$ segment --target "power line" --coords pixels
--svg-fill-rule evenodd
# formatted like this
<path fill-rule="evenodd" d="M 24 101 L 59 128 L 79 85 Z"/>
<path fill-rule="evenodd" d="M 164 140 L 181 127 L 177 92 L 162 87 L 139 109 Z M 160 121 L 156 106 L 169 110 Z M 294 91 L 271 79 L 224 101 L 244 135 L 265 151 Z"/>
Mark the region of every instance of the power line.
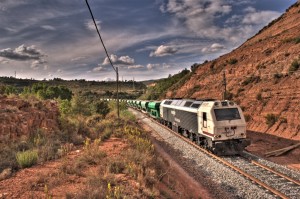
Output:
<path fill-rule="evenodd" d="M 114 67 L 114 66 L 111 60 L 109 55 L 108 54 L 107 50 L 103 41 L 99 30 L 94 17 L 91 9 L 89 5 L 88 0 L 85 0 L 90 13 L 95 26 L 97 32 L 103 47 L 105 51 L 107 57 L 112 67 L 116 73 L 117 92 L 117 111 L 118 119 L 120 118 L 119 101 L 119 78 L 118 67 Z"/>
<path fill-rule="evenodd" d="M 105 51 L 107 58 L 108 58 L 111 65 L 113 69 L 117 72 L 117 71 L 112 62 L 109 55 L 108 54 L 107 50 L 104 43 L 99 30 L 94 18 L 92 11 L 89 5 L 88 0 L 85 0 L 87 5 L 93 21 L 97 32 L 101 42 Z"/>

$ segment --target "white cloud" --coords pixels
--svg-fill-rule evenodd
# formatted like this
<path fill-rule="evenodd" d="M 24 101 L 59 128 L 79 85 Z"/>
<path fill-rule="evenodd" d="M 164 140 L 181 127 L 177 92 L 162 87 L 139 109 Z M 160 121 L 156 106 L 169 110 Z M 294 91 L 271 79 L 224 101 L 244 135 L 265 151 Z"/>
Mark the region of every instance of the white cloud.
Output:
<path fill-rule="evenodd" d="M 54 31 L 57 29 L 55 27 L 48 25 L 43 25 L 40 27 L 46 30 L 49 30 Z"/>
<path fill-rule="evenodd" d="M 0 57 L 0 62 L 1 64 L 5 64 L 9 63 L 9 60 L 5 59 Z"/>
<path fill-rule="evenodd" d="M 217 43 L 213 43 L 212 45 L 208 47 L 204 47 L 201 51 L 204 53 L 208 53 L 220 51 L 220 50 L 225 49 L 225 46 L 221 44 Z"/>
<path fill-rule="evenodd" d="M 133 65 L 135 62 L 136 61 L 132 58 L 128 56 L 123 56 L 119 57 L 116 55 L 112 54 L 110 57 L 111 60 L 113 64 L 118 65 Z M 108 58 L 106 57 L 103 62 L 103 65 L 109 65 L 110 63 Z"/>
<path fill-rule="evenodd" d="M 80 56 L 78 57 L 72 58 L 71 61 L 74 62 L 82 60 L 88 58 L 84 56 Z"/>
<path fill-rule="evenodd" d="M 142 65 L 132 65 L 127 67 L 129 68 L 127 69 L 137 69 L 144 68 L 144 66 Z"/>
<path fill-rule="evenodd" d="M 99 66 L 92 69 L 94 70 L 92 71 L 96 72 L 104 70 L 105 69 L 101 66 Z"/>
<path fill-rule="evenodd" d="M 160 67 L 160 64 L 149 64 L 151 63 L 147 64 L 147 68 L 148 70 L 152 70 L 156 68 Z"/>
<path fill-rule="evenodd" d="M 85 24 L 85 25 L 88 30 L 95 31 L 96 30 L 95 25 L 93 21 L 94 20 L 88 20 Z M 95 20 L 96 24 L 98 28 L 99 31 L 101 28 L 100 23 L 101 25 L 101 21 L 97 20 Z"/>
<path fill-rule="evenodd" d="M 148 65 L 146 66 L 148 70 L 153 70 L 162 69 L 166 69 L 171 68 L 171 65 L 166 63 L 160 64 L 154 64 L 148 63 L 150 64 L 146 64 Z"/>
<path fill-rule="evenodd" d="M 253 10 L 248 11 L 249 13 L 245 15 L 242 21 L 243 24 L 252 24 L 257 25 L 262 24 L 266 24 L 271 21 L 275 19 L 280 16 L 280 13 L 275 11 L 256 11 L 252 9 Z"/>
<path fill-rule="evenodd" d="M 102 80 L 105 81 L 117 81 L 115 79 L 108 77 L 106 77 Z"/>
<path fill-rule="evenodd" d="M 226 38 L 231 31 L 232 30 L 228 28 L 224 28 L 217 26 L 215 21 L 221 16 L 231 13 L 232 9 L 232 6 L 226 3 L 222 0 L 208 0 L 204 1 L 186 0 L 168 0 L 167 3 L 162 6 L 161 9 L 164 12 L 168 12 L 175 15 L 178 20 L 183 22 L 188 29 L 196 35 L 211 38 Z"/>
<path fill-rule="evenodd" d="M 3 57 L 8 59 L 21 61 L 34 60 L 39 60 L 43 57 L 45 56 L 42 52 L 33 45 L 31 46 L 25 46 L 24 44 L 14 49 L 8 48 L 1 50 L 0 51 L 0 57 Z"/>
<path fill-rule="evenodd" d="M 61 69 L 57 69 L 56 73 L 57 72 L 58 73 L 62 73 L 63 71 Z"/>
<path fill-rule="evenodd" d="M 162 45 L 160 46 L 156 49 L 157 50 L 151 52 L 150 55 L 150 57 L 161 57 L 175 54 L 178 50 L 174 47 Z"/>
<path fill-rule="evenodd" d="M 48 62 L 43 59 L 39 59 L 41 60 L 36 60 L 32 62 L 30 67 L 33 69 L 38 69 L 40 65 L 42 65 Z"/>

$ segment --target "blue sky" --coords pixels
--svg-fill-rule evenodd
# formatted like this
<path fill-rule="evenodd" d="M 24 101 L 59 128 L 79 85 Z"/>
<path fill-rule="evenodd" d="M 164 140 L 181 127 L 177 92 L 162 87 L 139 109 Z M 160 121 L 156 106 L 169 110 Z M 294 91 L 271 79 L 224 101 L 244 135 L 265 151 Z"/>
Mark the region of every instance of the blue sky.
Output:
<path fill-rule="evenodd" d="M 210 60 L 228 52 L 237 47 L 271 21 L 281 15 L 287 8 L 297 1 L 295 0 L 125 0 L 88 0 L 91 6 L 103 39 L 114 64 L 119 67 L 120 77 L 127 80 L 133 79 L 138 80 L 156 79 L 166 77 L 170 74 L 174 74 L 185 68 L 189 68 L 194 63 L 201 63 L 206 60 Z M 13 76 L 16 70 L 18 78 L 51 79 L 55 77 L 66 79 L 115 80 L 115 74 L 105 57 L 105 53 L 99 39 L 84 0 L 0 0 L 0 76 Z"/>

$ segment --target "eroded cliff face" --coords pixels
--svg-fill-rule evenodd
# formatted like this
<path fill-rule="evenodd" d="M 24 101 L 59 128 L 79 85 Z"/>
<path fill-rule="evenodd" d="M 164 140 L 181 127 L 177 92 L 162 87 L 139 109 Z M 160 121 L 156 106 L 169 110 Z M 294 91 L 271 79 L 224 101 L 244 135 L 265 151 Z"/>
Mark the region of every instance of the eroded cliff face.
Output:
<path fill-rule="evenodd" d="M 10 98 L 0 95 L 0 139 L 14 140 L 19 137 L 24 136 L 28 136 L 40 130 L 46 133 L 52 133 L 58 131 L 58 120 L 59 112 L 56 103 L 51 101 L 43 101 L 43 102 L 35 100 L 29 102 L 25 100 L 16 97 Z"/>
<path fill-rule="evenodd" d="M 278 136 L 296 140 L 300 140 L 300 68 L 295 72 L 289 72 L 291 69 L 292 62 L 297 61 L 300 65 L 300 3 L 298 2 L 277 20 L 266 27 L 238 48 L 227 54 L 217 59 L 201 65 L 197 69 L 191 78 L 181 88 L 176 91 L 169 91 L 166 97 L 201 98 L 212 98 L 221 99 L 223 90 L 222 82 L 223 78 L 223 71 L 226 70 L 227 84 L 227 89 L 232 95 L 232 100 L 238 103 L 243 109 L 248 121 L 248 129 L 254 131 L 273 134 Z M 272 123 L 267 125 L 267 121 Z M 266 118 L 269 113 L 269 119 Z"/>

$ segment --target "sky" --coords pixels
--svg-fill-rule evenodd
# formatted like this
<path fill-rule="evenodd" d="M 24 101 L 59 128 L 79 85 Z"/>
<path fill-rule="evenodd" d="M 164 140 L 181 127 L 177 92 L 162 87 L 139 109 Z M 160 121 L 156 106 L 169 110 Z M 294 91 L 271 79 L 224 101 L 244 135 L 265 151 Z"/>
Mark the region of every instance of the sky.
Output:
<path fill-rule="evenodd" d="M 125 0 L 88 0 L 106 47 L 114 66 L 118 67 L 120 79 L 137 81 L 164 78 L 177 73 L 185 68 L 189 68 L 195 63 L 202 63 L 206 60 L 212 60 L 235 49 L 270 22 L 278 17 L 297 0 Z M 74 79 L 81 79 L 101 81 L 108 81 L 115 80 L 116 75 L 107 58 L 88 10 L 85 0 L 0 0 L 0 76 L 15 76 L 19 78 L 47 79 L 60 78 L 69 80 Z"/>

